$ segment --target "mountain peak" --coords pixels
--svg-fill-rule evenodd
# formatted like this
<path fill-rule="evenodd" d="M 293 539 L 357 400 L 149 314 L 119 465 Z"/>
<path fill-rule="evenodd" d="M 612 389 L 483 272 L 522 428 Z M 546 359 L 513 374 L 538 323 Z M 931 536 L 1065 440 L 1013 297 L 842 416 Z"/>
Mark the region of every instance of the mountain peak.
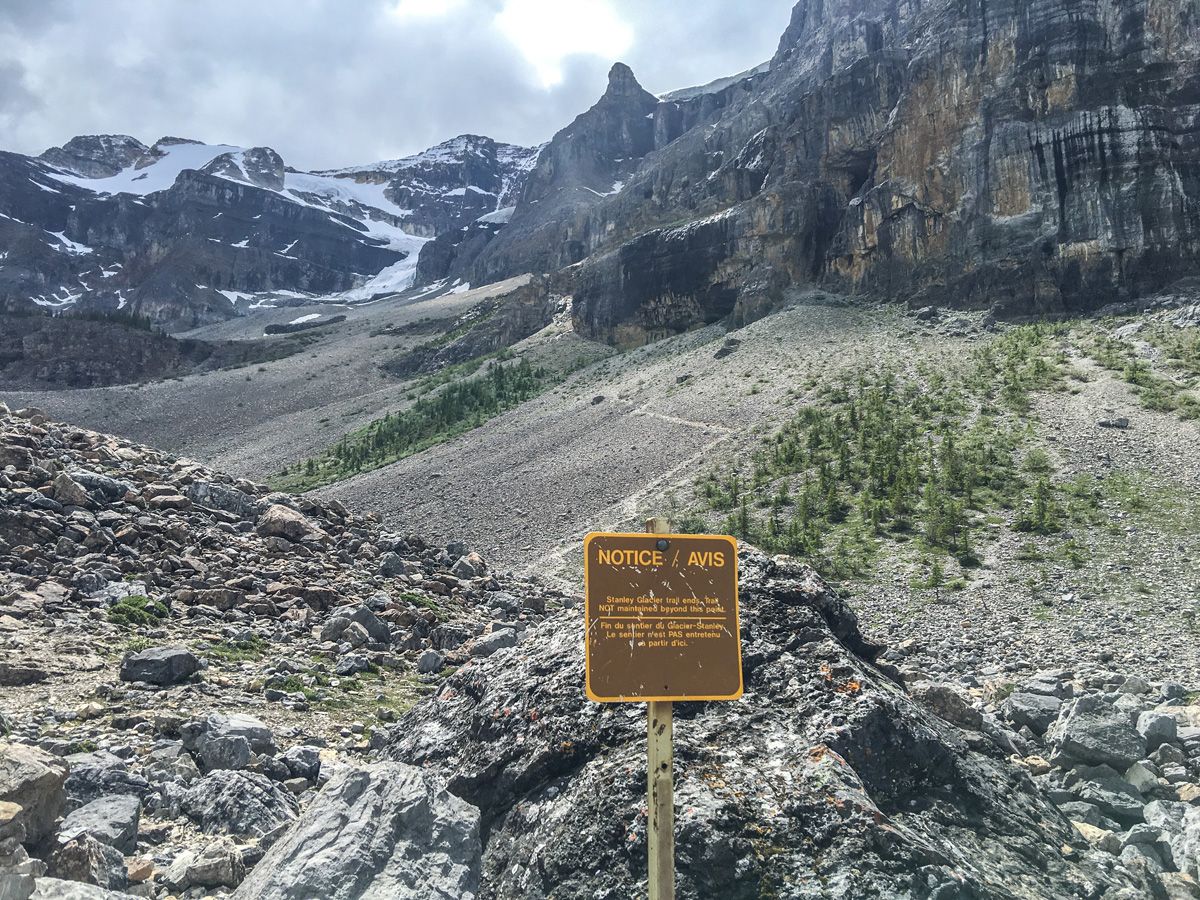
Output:
<path fill-rule="evenodd" d="M 626 63 L 617 62 L 611 67 L 608 77 L 608 86 L 606 92 L 606 96 L 622 97 L 637 96 L 648 94 L 637 80 L 632 70 Z"/>

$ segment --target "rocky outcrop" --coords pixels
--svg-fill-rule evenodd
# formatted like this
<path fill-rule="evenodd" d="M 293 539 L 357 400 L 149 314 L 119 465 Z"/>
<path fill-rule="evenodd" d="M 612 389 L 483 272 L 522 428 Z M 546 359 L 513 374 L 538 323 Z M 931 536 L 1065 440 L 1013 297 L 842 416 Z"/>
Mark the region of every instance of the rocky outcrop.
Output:
<path fill-rule="evenodd" d="M 383 363 L 381 367 L 388 372 L 403 377 L 419 373 L 429 373 L 506 348 L 533 334 L 549 324 L 558 310 L 562 299 L 552 295 L 549 277 L 533 276 L 519 281 L 512 290 L 491 296 L 457 319 L 445 335 L 420 345 Z"/>
<path fill-rule="evenodd" d="M 252 900 L 280 900 L 318 895 L 334 900 L 363 900 L 418 896 L 432 900 L 474 900 L 479 889 L 480 840 L 478 810 L 448 792 L 435 778 L 417 768 L 394 763 L 380 763 L 343 773 L 331 782 L 281 841 L 275 844 L 233 896 Z"/>
<path fill-rule="evenodd" d="M 659 101 L 640 86 L 629 67 L 617 62 L 610 71 L 607 89 L 597 103 L 556 134 L 540 153 L 508 225 L 478 256 L 472 266 L 471 284 L 485 283 L 525 272 L 548 272 L 581 261 L 595 243 L 588 226 L 589 209 L 621 189 L 623 182 L 654 147 L 654 113 Z"/>
<path fill-rule="evenodd" d="M 74 137 L 61 147 L 53 147 L 43 152 L 38 158 L 56 167 L 76 173 L 87 178 L 105 178 L 113 176 L 134 165 L 151 150 L 145 144 L 128 135 L 87 135 Z"/>
<path fill-rule="evenodd" d="M 675 733 L 677 895 L 684 898 L 786 896 L 854 897 L 1064 897 L 1106 890 L 1150 891 L 1142 876 L 1106 865 L 1038 791 L 1026 772 L 1008 762 L 1002 728 L 984 723 L 998 739 L 950 724 L 919 706 L 870 661 L 879 651 L 862 638 L 851 610 L 806 567 L 745 549 L 740 557 L 745 697 L 738 702 L 676 705 Z M 644 714 L 629 706 L 590 704 L 583 696 L 582 623 L 577 612 L 552 619 L 518 648 L 501 650 L 450 677 L 436 700 L 414 710 L 391 730 L 390 756 L 445 778 L 449 791 L 480 809 L 483 841 L 481 897 L 636 896 L 643 887 L 646 834 Z"/>

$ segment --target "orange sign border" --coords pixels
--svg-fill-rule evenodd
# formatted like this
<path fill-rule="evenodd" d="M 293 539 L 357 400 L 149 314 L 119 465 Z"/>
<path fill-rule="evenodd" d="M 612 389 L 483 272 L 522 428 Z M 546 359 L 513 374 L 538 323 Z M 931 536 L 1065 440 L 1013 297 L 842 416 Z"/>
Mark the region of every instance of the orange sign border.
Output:
<path fill-rule="evenodd" d="M 740 565 L 737 554 L 737 541 L 733 536 L 706 534 L 665 534 L 642 532 L 591 532 L 584 538 L 584 578 L 585 592 L 583 608 L 584 622 L 585 678 L 585 692 L 590 701 L 602 703 L 681 702 L 735 700 L 741 698 L 744 692 L 744 678 L 740 626 L 739 583 Z M 620 538 L 663 539 L 684 538 L 688 539 L 705 538 L 727 542 L 731 549 L 734 563 L 734 586 L 733 599 L 737 656 L 738 686 L 735 693 L 724 695 L 675 695 L 624 697 L 602 697 L 593 692 L 591 686 L 590 651 L 588 637 L 589 591 L 589 559 L 588 550 L 593 538 Z"/>

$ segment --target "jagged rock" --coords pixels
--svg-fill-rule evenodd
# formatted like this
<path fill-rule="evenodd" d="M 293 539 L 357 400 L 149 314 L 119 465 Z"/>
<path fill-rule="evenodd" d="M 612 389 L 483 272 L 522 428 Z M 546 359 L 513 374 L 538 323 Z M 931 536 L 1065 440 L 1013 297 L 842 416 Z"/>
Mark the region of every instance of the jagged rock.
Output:
<path fill-rule="evenodd" d="M 444 664 L 444 658 L 443 654 L 434 649 L 430 649 L 423 652 L 418 659 L 417 664 L 417 670 L 419 674 L 430 674 L 441 670 Z"/>
<path fill-rule="evenodd" d="M 505 627 L 478 638 L 471 649 L 472 656 L 481 657 L 490 656 L 498 650 L 515 646 L 519 642 L 516 631 Z"/>
<path fill-rule="evenodd" d="M 406 575 L 411 573 L 414 569 L 400 555 L 394 552 L 389 552 L 380 557 L 379 570 L 381 575 L 389 578 L 401 575 Z"/>
<path fill-rule="evenodd" d="M 90 499 L 87 491 L 64 472 L 59 474 L 53 482 L 53 499 L 66 506 L 86 506 Z"/>
<path fill-rule="evenodd" d="M 144 800 L 152 789 L 146 779 L 129 770 L 127 761 L 106 751 L 70 754 L 65 759 L 70 769 L 70 773 L 65 783 L 65 788 L 69 802 L 76 807 L 81 806 L 103 796 L 115 794 L 135 795 Z"/>
<path fill-rule="evenodd" d="M 115 795 L 98 798 L 80 807 L 67 815 L 59 827 L 58 842 L 63 845 L 83 834 L 89 835 L 102 842 L 114 847 L 123 853 L 131 853 L 135 850 L 142 805 L 141 799 L 134 795 Z"/>
<path fill-rule="evenodd" d="M 1071 788 L 1072 793 L 1080 800 L 1094 805 L 1105 815 L 1118 821 L 1135 821 L 1141 818 L 1144 800 L 1139 790 L 1106 765 L 1091 767 L 1082 767 L 1073 771 L 1072 776 L 1077 780 Z"/>
<path fill-rule="evenodd" d="M 1007 896 L 1015 883 L 1029 896 L 1065 896 L 1103 882 L 1112 890 L 1148 891 L 1140 876 L 1097 869 L 1090 857 L 1062 855 L 1075 834 L 1023 772 L 980 736 L 973 739 L 985 752 L 970 749 L 968 735 L 921 708 L 869 663 L 881 650 L 863 639 L 852 611 L 806 567 L 743 549 L 739 556 L 745 696 L 740 702 L 681 705 L 675 719 L 678 890 L 681 897 L 756 896 L 784 885 L 813 885 L 814 897 L 911 896 L 917 870 L 926 894 L 952 896 L 965 888 L 951 872 L 968 873 L 969 891 L 979 896 Z M 446 778 L 449 790 L 479 808 L 484 826 L 482 897 L 637 896 L 645 851 L 645 719 L 628 706 L 589 703 L 583 696 L 582 617 L 570 610 L 545 620 L 518 649 L 464 667 L 446 679 L 437 701 L 415 707 L 390 729 L 390 756 Z M 785 806 L 763 773 L 786 771 Z M 794 839 L 796 833 L 823 835 L 819 847 Z"/>
<path fill-rule="evenodd" d="M 257 499 L 234 487 L 211 481 L 198 480 L 193 482 L 186 488 L 186 496 L 194 503 L 204 507 L 225 511 L 242 518 L 258 519 L 261 505 Z"/>
<path fill-rule="evenodd" d="M 91 884 L 105 889 L 121 891 L 126 888 L 128 879 L 122 852 L 110 844 L 102 841 L 87 833 L 83 833 L 58 847 L 48 859 L 48 874 L 55 878 Z"/>
<path fill-rule="evenodd" d="M 283 538 L 289 541 L 301 543 L 327 540 L 327 535 L 304 515 L 286 506 L 275 504 L 268 507 L 258 521 L 257 530 L 261 536 Z"/>
<path fill-rule="evenodd" d="M 340 607 L 333 610 L 330 618 L 322 632 L 322 640 L 338 640 L 349 626 L 353 623 L 362 627 L 369 641 L 377 643 L 389 643 L 391 639 L 390 631 L 386 623 L 380 620 L 367 605 Z"/>
<path fill-rule="evenodd" d="M 192 752 L 203 771 L 207 772 L 220 769 L 242 769 L 249 763 L 250 753 L 269 754 L 275 753 L 275 741 L 271 730 L 257 718 L 243 714 L 225 714 L 213 713 L 203 720 L 186 723 L 181 731 L 183 746 Z"/>
<path fill-rule="evenodd" d="M 1178 733 L 1177 719 L 1170 714 L 1157 711 L 1148 711 L 1140 714 L 1137 721 L 1137 731 L 1142 734 L 1146 741 L 1148 750 L 1152 752 L 1165 743 L 1172 743 L 1177 739 Z"/>
<path fill-rule="evenodd" d="M 460 578 L 465 579 L 480 577 L 486 574 L 488 568 L 482 557 L 473 552 L 459 558 L 451 569 L 451 573 Z"/>
<path fill-rule="evenodd" d="M 182 797 L 181 808 L 186 815 L 195 821 L 204 832 L 211 834 L 221 833 L 243 836 L 264 836 L 279 826 L 295 820 L 297 813 L 297 803 L 292 795 L 265 776 L 257 773 L 217 769 L 190 786 Z"/>
<path fill-rule="evenodd" d="M 68 766 L 60 759 L 36 748 L 10 743 L 0 743 L 0 800 L 17 804 L 23 808 L 22 819 L 28 843 L 36 845 L 50 835 L 65 800 L 64 784 L 68 774 Z"/>
<path fill-rule="evenodd" d="M 302 778 L 309 782 L 315 782 L 320 774 L 321 766 L 320 754 L 318 748 L 303 746 L 297 746 L 289 749 L 282 755 L 281 760 L 293 777 Z"/>
<path fill-rule="evenodd" d="M 1081 762 L 1097 765 L 1110 765 L 1116 769 L 1123 770 L 1146 755 L 1146 740 L 1130 723 L 1129 716 L 1098 695 L 1093 694 L 1078 698 L 1068 707 L 1061 720 L 1047 733 L 1047 740 L 1062 753 Z"/>
<path fill-rule="evenodd" d="M 1151 793 L 1158 785 L 1157 776 L 1142 763 L 1138 762 L 1129 767 L 1124 774 L 1124 780 L 1143 794 Z"/>
<path fill-rule="evenodd" d="M 329 783 L 295 825 L 268 852 L 233 896 L 247 900 L 278 900 L 319 895 L 334 900 L 380 900 L 391 897 L 420 897 L 432 900 L 472 900 L 479 889 L 481 847 L 479 810 L 449 793 L 435 777 L 416 768 L 395 763 L 380 763 L 344 772 Z"/>
<path fill-rule="evenodd" d="M 925 705 L 946 721 L 970 730 L 979 730 L 983 723 L 982 713 L 971 705 L 968 699 L 950 685 L 925 681 L 913 684 L 910 688 L 911 695 L 919 702 Z"/>
<path fill-rule="evenodd" d="M 212 842 L 198 852 L 187 850 L 176 857 L 163 873 L 163 880 L 177 890 L 185 890 L 191 887 L 236 887 L 245 879 L 246 869 L 240 853 L 229 841 L 223 839 Z"/>
<path fill-rule="evenodd" d="M 1057 719 L 1062 706 L 1062 700 L 1057 697 L 1025 692 L 1015 692 L 1006 699 L 1002 708 L 1003 714 L 1017 727 L 1027 726 L 1037 735 L 1043 735 Z"/>
<path fill-rule="evenodd" d="M 122 681 L 147 683 L 162 686 L 177 684 L 187 680 L 201 669 L 200 661 L 192 652 L 182 647 L 157 647 L 133 653 L 125 657 L 120 667 L 120 677 Z"/>

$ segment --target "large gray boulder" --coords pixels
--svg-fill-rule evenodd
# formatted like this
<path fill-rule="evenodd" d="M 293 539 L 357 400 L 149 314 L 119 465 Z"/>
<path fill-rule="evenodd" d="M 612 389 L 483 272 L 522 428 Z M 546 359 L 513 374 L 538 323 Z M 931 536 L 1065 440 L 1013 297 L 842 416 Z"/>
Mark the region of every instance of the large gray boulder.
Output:
<path fill-rule="evenodd" d="M 257 773 L 226 770 L 217 770 L 192 784 L 181 797 L 181 810 L 206 833 L 261 837 L 294 820 L 297 815 L 297 802 L 291 794 L 265 776 Z"/>
<path fill-rule="evenodd" d="M 259 516 L 262 505 L 261 501 L 235 487 L 211 481 L 197 480 L 188 485 L 185 493 L 188 499 L 199 506 L 224 511 L 248 519 L 255 519 Z"/>
<path fill-rule="evenodd" d="M 478 809 L 448 793 L 436 777 L 417 768 L 399 763 L 381 763 L 343 772 L 327 785 L 292 829 L 272 847 L 233 896 L 247 900 L 294 900 L 318 896 L 331 900 L 387 900 L 418 897 L 427 900 L 472 900 L 479 889 L 481 848 Z"/>
<path fill-rule="evenodd" d="M 60 759 L 39 749 L 17 744 L 0 743 L 0 800 L 16 803 L 23 808 L 22 818 L 28 844 L 35 846 L 51 834 L 56 820 L 62 809 L 65 798 L 64 785 L 69 773 L 68 765 Z"/>
<path fill-rule="evenodd" d="M 1133 727 L 1129 714 L 1111 704 L 1102 695 L 1092 694 L 1075 700 L 1062 718 L 1047 734 L 1048 741 L 1061 753 L 1077 761 L 1093 765 L 1108 765 L 1119 771 L 1124 771 L 1133 763 L 1145 757 L 1147 749 L 1146 738 Z"/>
<path fill-rule="evenodd" d="M 162 686 L 166 686 L 184 682 L 201 669 L 200 660 L 184 647 L 157 647 L 130 654 L 121 662 L 120 675 L 121 681 L 146 683 Z"/>
<path fill-rule="evenodd" d="M 80 807 L 65 817 L 59 829 L 58 843 L 65 844 L 84 834 L 89 835 L 101 842 L 109 845 L 124 853 L 131 853 L 135 851 L 141 811 L 141 799 L 134 795 L 115 795 L 96 799 Z"/>
<path fill-rule="evenodd" d="M 1200 880 L 1200 808 L 1179 802 L 1155 800 L 1145 806 L 1146 822 L 1161 829 L 1169 846 L 1174 865 L 1179 871 Z"/>
<path fill-rule="evenodd" d="M 242 769 L 248 765 L 252 754 L 274 754 L 276 748 L 273 734 L 267 725 L 255 717 L 238 713 L 230 714 L 214 713 L 204 719 L 186 723 L 181 730 L 183 746 L 191 752 L 202 770 L 207 772 L 219 769 Z"/>

